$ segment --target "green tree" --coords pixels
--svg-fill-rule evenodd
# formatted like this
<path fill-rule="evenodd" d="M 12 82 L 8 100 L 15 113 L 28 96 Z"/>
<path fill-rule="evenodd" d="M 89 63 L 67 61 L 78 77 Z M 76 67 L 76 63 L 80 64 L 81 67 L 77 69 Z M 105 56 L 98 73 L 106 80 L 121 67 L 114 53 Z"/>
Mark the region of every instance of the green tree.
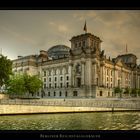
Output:
<path fill-rule="evenodd" d="M 131 95 L 132 97 L 135 96 L 136 98 L 137 94 L 137 89 L 133 88 L 131 91 Z"/>
<path fill-rule="evenodd" d="M 27 93 L 34 95 L 41 87 L 42 89 L 42 84 L 43 84 L 41 80 L 36 76 L 32 76 L 25 74 L 21 75 L 17 75 L 11 76 L 11 77 L 8 81 L 6 85 L 7 93 L 11 95 L 20 95 L 18 96 L 25 95 Z"/>
<path fill-rule="evenodd" d="M 17 95 L 15 96 L 20 96 L 25 94 L 26 91 L 24 78 L 23 75 L 13 75 L 15 76 L 11 76 L 6 85 L 6 89 L 8 94 L 12 96 Z"/>
<path fill-rule="evenodd" d="M 10 75 L 12 75 L 12 62 L 9 58 L 8 60 L 7 57 L 2 55 L 0 55 L 0 90 L 5 83 L 6 85 L 6 83 L 9 79 Z"/>
<path fill-rule="evenodd" d="M 130 97 L 130 93 L 131 89 L 128 87 L 126 87 L 124 93 L 129 95 Z"/>
<path fill-rule="evenodd" d="M 122 89 L 119 87 L 115 87 L 114 90 L 115 95 L 116 93 L 121 95 L 119 96 L 122 97 Z"/>
<path fill-rule="evenodd" d="M 24 77 L 26 91 L 30 94 L 31 92 L 32 95 L 36 93 L 41 87 L 42 89 L 43 82 L 37 77 L 39 76 L 34 75 L 36 76 L 32 76 L 25 74 Z"/>

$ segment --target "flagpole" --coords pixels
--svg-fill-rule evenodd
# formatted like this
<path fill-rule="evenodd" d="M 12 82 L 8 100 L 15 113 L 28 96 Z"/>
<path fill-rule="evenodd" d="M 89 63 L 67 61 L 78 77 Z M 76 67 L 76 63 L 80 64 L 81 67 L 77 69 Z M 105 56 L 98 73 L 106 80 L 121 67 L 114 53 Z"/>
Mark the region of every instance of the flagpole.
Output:
<path fill-rule="evenodd" d="M 87 31 L 86 20 L 85 23 L 83 30 L 84 30 L 86 35 Z"/>
<path fill-rule="evenodd" d="M 126 55 L 128 51 L 127 48 L 127 43 L 126 45 Z"/>

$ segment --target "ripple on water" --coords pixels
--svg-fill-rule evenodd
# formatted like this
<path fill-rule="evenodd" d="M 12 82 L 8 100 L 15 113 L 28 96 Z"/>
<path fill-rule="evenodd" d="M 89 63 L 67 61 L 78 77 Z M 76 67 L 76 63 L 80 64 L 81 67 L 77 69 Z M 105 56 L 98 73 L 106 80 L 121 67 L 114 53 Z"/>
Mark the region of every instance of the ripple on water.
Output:
<path fill-rule="evenodd" d="M 69 114 L 55 114 L 35 115 L 14 116 L 1 116 L 0 119 L 0 130 L 132 130 L 130 129 L 136 130 L 140 130 L 140 113 L 138 112 L 130 112 L 126 113 L 122 112 L 109 113 L 107 112 L 105 113 L 101 112 L 103 113 L 81 113 L 73 114 L 75 113 Z"/>

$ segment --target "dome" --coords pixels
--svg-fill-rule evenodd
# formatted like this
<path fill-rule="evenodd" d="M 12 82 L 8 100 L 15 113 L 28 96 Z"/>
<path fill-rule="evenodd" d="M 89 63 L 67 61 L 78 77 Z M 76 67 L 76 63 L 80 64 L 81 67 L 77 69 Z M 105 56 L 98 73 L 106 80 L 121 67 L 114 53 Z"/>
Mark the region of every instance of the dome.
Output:
<path fill-rule="evenodd" d="M 58 45 L 54 46 L 49 49 L 48 49 L 47 53 L 48 51 L 48 56 L 52 58 L 52 59 L 56 59 L 69 57 L 69 55 L 70 47 L 63 45 Z"/>

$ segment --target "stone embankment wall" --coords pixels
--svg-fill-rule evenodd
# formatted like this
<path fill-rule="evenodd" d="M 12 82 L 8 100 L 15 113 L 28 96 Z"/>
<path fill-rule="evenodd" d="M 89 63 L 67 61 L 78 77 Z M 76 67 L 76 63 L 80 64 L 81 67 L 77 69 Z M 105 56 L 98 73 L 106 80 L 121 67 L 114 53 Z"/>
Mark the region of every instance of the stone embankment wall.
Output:
<path fill-rule="evenodd" d="M 42 100 L 40 99 L 38 100 L 0 100 L 0 113 L 1 115 L 8 114 L 25 114 L 44 113 L 53 113 L 80 112 L 87 112 L 106 111 L 124 111 L 133 110 L 135 111 L 140 110 L 140 100 L 138 99 L 101 99 L 97 100 L 93 99 L 53 99 L 46 99 Z"/>

